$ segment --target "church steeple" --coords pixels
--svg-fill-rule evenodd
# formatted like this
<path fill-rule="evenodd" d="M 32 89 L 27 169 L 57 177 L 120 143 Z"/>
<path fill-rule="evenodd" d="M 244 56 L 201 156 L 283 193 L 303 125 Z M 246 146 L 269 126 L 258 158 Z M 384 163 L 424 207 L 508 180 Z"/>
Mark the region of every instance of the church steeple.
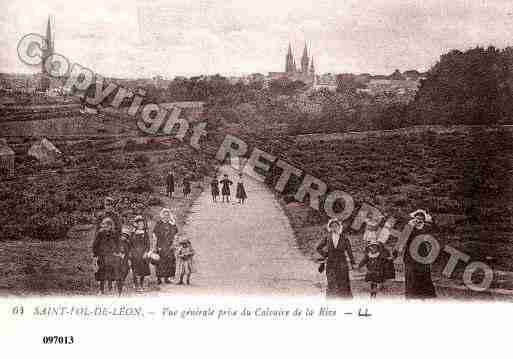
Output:
<path fill-rule="evenodd" d="M 46 36 L 45 40 L 46 50 L 51 53 L 52 53 L 54 48 L 53 43 L 51 26 L 50 15 L 48 18 L 46 29 Z"/>
<path fill-rule="evenodd" d="M 42 71 L 41 84 L 40 86 L 42 91 L 46 91 L 50 89 L 51 83 L 50 79 L 48 75 L 48 71 L 45 66 L 48 58 L 54 54 L 54 39 L 52 38 L 51 19 L 49 15 L 47 22 L 46 29 L 46 36 L 44 40 L 44 45 L 42 49 Z"/>
<path fill-rule="evenodd" d="M 292 53 L 291 44 L 289 43 L 288 51 L 286 57 L 285 72 L 289 73 L 296 72 L 295 61 Z"/>
<path fill-rule="evenodd" d="M 314 59 L 312 55 L 310 66 L 310 75 L 315 75 Z"/>
<path fill-rule="evenodd" d="M 307 74 L 308 72 L 308 66 L 310 61 L 309 60 L 307 47 L 307 43 L 305 41 L 305 44 L 302 57 L 301 60 L 301 71 L 303 74 Z"/>

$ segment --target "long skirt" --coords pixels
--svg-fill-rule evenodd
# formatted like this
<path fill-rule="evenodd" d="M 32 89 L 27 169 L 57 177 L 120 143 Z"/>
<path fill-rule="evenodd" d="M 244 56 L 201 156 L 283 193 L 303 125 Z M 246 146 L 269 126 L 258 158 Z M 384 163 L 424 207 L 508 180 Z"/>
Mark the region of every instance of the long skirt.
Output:
<path fill-rule="evenodd" d="M 174 277 L 176 270 L 176 265 L 175 256 L 172 251 L 160 251 L 159 253 L 160 259 L 155 266 L 156 270 L 156 276 L 161 278 Z"/>
<path fill-rule="evenodd" d="M 405 262 L 405 297 L 408 299 L 425 299 L 436 298 L 436 291 L 431 276 L 431 272 L 429 266 L 421 264 Z"/>
<path fill-rule="evenodd" d="M 350 285 L 349 270 L 347 262 L 336 262 L 332 263 L 328 262 L 326 267 L 327 287 L 326 296 L 332 298 L 352 298 L 351 286 Z"/>
<path fill-rule="evenodd" d="M 236 193 L 236 198 L 239 199 L 246 199 L 247 197 L 247 195 L 245 189 L 243 185 L 239 183 L 237 186 Z"/>
<path fill-rule="evenodd" d="M 122 277 L 123 273 L 122 262 L 121 258 L 113 255 L 107 255 L 98 257 L 98 270 L 95 274 L 95 279 L 98 281 L 114 281 L 123 279 Z"/>
<path fill-rule="evenodd" d="M 141 256 L 132 256 L 131 259 L 131 264 L 133 275 L 143 277 L 141 276 L 146 276 L 150 275 L 150 270 L 149 261 Z"/>

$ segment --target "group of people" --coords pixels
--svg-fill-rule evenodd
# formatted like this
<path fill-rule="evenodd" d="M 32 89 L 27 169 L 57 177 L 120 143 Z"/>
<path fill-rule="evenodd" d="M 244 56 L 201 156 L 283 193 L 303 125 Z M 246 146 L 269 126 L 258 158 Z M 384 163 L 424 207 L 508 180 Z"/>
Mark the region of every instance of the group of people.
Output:
<path fill-rule="evenodd" d="M 366 267 L 365 281 L 369 283 L 371 298 L 375 298 L 385 282 L 395 278 L 395 272 L 394 261 L 399 254 L 395 251 L 390 252 L 384 243 L 378 241 L 378 223 L 373 221 L 367 222 L 367 229 L 363 239 L 365 244 L 364 256 L 360 263 L 356 265 L 348 234 L 348 226 L 336 219 L 331 219 L 327 224 L 328 235 L 322 239 L 317 248 L 317 252 L 321 255 L 319 271 L 326 272 L 327 282 L 326 296 L 331 297 L 348 298 L 352 297 L 349 269 Z M 427 299 L 436 297 L 436 292 L 432 281 L 430 264 L 421 263 L 413 258 L 409 250 L 411 243 L 416 236 L 429 233 L 429 227 L 432 222 L 432 217 L 424 210 L 420 209 L 411 213 L 409 224 L 413 229 L 405 246 L 403 257 L 405 272 L 405 298 L 410 299 Z M 418 250 L 421 255 L 427 255 L 429 251 L 428 244 L 423 241 Z"/>
<path fill-rule="evenodd" d="M 213 202 L 217 202 L 220 192 L 219 187 L 220 183 L 222 185 L 221 192 L 222 198 L 222 202 L 230 203 L 231 191 L 231 187 L 233 183 L 229 178 L 227 174 L 224 174 L 223 179 L 219 181 L 216 177 L 210 182 L 211 187 L 211 191 L 212 197 Z M 247 198 L 247 194 L 244 186 L 243 179 L 243 175 L 244 174 L 240 173 L 236 188 L 236 198 L 239 204 L 244 204 Z"/>
<path fill-rule="evenodd" d="M 169 208 L 162 208 L 159 219 L 150 234 L 148 223 L 142 214 L 136 215 L 131 224 L 124 227 L 119 215 L 114 208 L 114 200 L 109 197 L 104 200 L 104 209 L 99 216 L 93 247 L 93 255 L 96 259 L 97 269 L 95 278 L 99 283 L 100 294 L 104 294 L 106 290 L 111 291 L 115 282 L 118 294 L 121 295 L 127 277 L 131 269 L 136 291 L 143 291 L 145 280 L 151 274 L 150 265 L 154 265 L 158 284 L 171 283 L 173 278 L 178 277 L 178 284 L 190 284 L 191 273 L 195 270 L 193 258 L 195 253 L 191 243 L 187 238 L 178 236 L 178 229 L 175 217 Z M 150 236 L 153 236 L 155 245 L 152 247 Z"/>
<path fill-rule="evenodd" d="M 175 179 L 172 170 L 168 170 L 170 171 L 167 173 L 165 181 L 166 185 L 166 195 L 171 198 L 172 198 L 175 191 Z M 191 192 L 191 180 L 189 176 L 185 175 L 182 181 L 182 189 L 184 197 L 184 198 L 188 198 Z"/>

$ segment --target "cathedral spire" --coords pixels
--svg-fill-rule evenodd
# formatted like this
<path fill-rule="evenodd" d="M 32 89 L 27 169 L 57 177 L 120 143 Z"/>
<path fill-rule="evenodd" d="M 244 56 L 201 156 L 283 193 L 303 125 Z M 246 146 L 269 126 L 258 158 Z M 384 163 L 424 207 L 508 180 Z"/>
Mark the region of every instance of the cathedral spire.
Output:
<path fill-rule="evenodd" d="M 307 74 L 308 72 L 308 66 L 310 62 L 309 60 L 307 47 L 307 43 L 305 41 L 305 44 L 302 57 L 301 60 L 301 71 L 303 74 Z"/>
<path fill-rule="evenodd" d="M 49 15 L 47 22 L 46 31 L 46 40 L 45 38 L 46 44 L 46 48 L 49 52 L 53 52 L 53 43 L 51 25 L 51 20 Z"/>
<path fill-rule="evenodd" d="M 312 55 L 310 66 L 310 73 L 311 75 L 315 75 L 314 59 Z"/>

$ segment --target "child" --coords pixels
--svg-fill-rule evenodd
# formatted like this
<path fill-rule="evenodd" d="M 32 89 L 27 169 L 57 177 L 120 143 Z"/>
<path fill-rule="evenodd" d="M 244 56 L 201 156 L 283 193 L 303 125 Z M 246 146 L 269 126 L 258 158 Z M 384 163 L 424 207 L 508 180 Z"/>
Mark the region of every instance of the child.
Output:
<path fill-rule="evenodd" d="M 212 198 L 213 202 L 217 202 L 217 198 L 219 195 L 219 182 L 215 177 L 210 184 L 211 184 L 211 188 Z"/>
<path fill-rule="evenodd" d="M 380 242 L 372 241 L 366 246 L 364 257 L 357 268 L 365 266 L 367 267 L 367 273 L 364 280 L 370 283 L 371 298 L 375 298 L 381 284 L 385 282 L 386 278 L 385 273 L 386 273 L 388 257 L 387 252 Z"/>
<path fill-rule="evenodd" d="M 221 190 L 222 196 L 222 203 L 223 201 L 224 203 L 226 198 L 226 202 L 230 202 L 230 193 L 231 195 L 230 186 L 234 183 L 230 180 L 229 179 L 227 174 L 224 174 L 224 178 L 220 182 L 222 185 L 222 192 Z"/>
<path fill-rule="evenodd" d="M 243 176 L 242 173 L 239 176 L 239 180 L 237 184 L 236 193 L 236 197 L 239 201 L 239 204 L 244 204 L 245 200 L 246 200 L 247 196 L 242 179 Z"/>
<path fill-rule="evenodd" d="M 130 232 L 127 228 L 123 228 L 120 241 L 119 252 L 119 256 L 121 261 L 118 285 L 118 295 L 121 295 L 123 287 L 129 272 L 130 268 L 129 262 L 130 242 L 129 240 L 130 236 Z"/>
<path fill-rule="evenodd" d="M 97 265 L 98 269 L 95 275 L 95 279 L 99 282 L 100 294 L 105 294 L 105 282 L 107 282 L 108 290 L 112 290 L 112 281 L 119 281 L 120 273 L 120 260 L 119 255 L 120 241 L 115 226 L 114 220 L 109 217 L 105 217 L 100 223 L 99 228 L 93 243 L 93 257 L 97 258 Z"/>
<path fill-rule="evenodd" d="M 183 283 L 184 275 L 186 278 L 186 284 L 190 286 L 190 278 L 193 271 L 193 257 L 195 253 L 190 241 L 185 238 L 180 239 L 178 248 L 176 252 L 178 273 L 179 273 L 180 279 L 177 284 L 182 285 Z"/>
<path fill-rule="evenodd" d="M 191 185 L 190 180 L 186 175 L 183 180 L 183 190 L 184 198 L 188 198 L 188 197 L 191 192 Z"/>
<path fill-rule="evenodd" d="M 150 249 L 150 241 L 148 233 L 146 229 L 146 224 L 142 216 L 138 215 L 134 220 L 135 231 L 130 235 L 130 259 L 136 291 L 142 291 L 144 286 L 144 277 L 150 275 L 149 261 L 147 257 L 147 253 Z"/>

